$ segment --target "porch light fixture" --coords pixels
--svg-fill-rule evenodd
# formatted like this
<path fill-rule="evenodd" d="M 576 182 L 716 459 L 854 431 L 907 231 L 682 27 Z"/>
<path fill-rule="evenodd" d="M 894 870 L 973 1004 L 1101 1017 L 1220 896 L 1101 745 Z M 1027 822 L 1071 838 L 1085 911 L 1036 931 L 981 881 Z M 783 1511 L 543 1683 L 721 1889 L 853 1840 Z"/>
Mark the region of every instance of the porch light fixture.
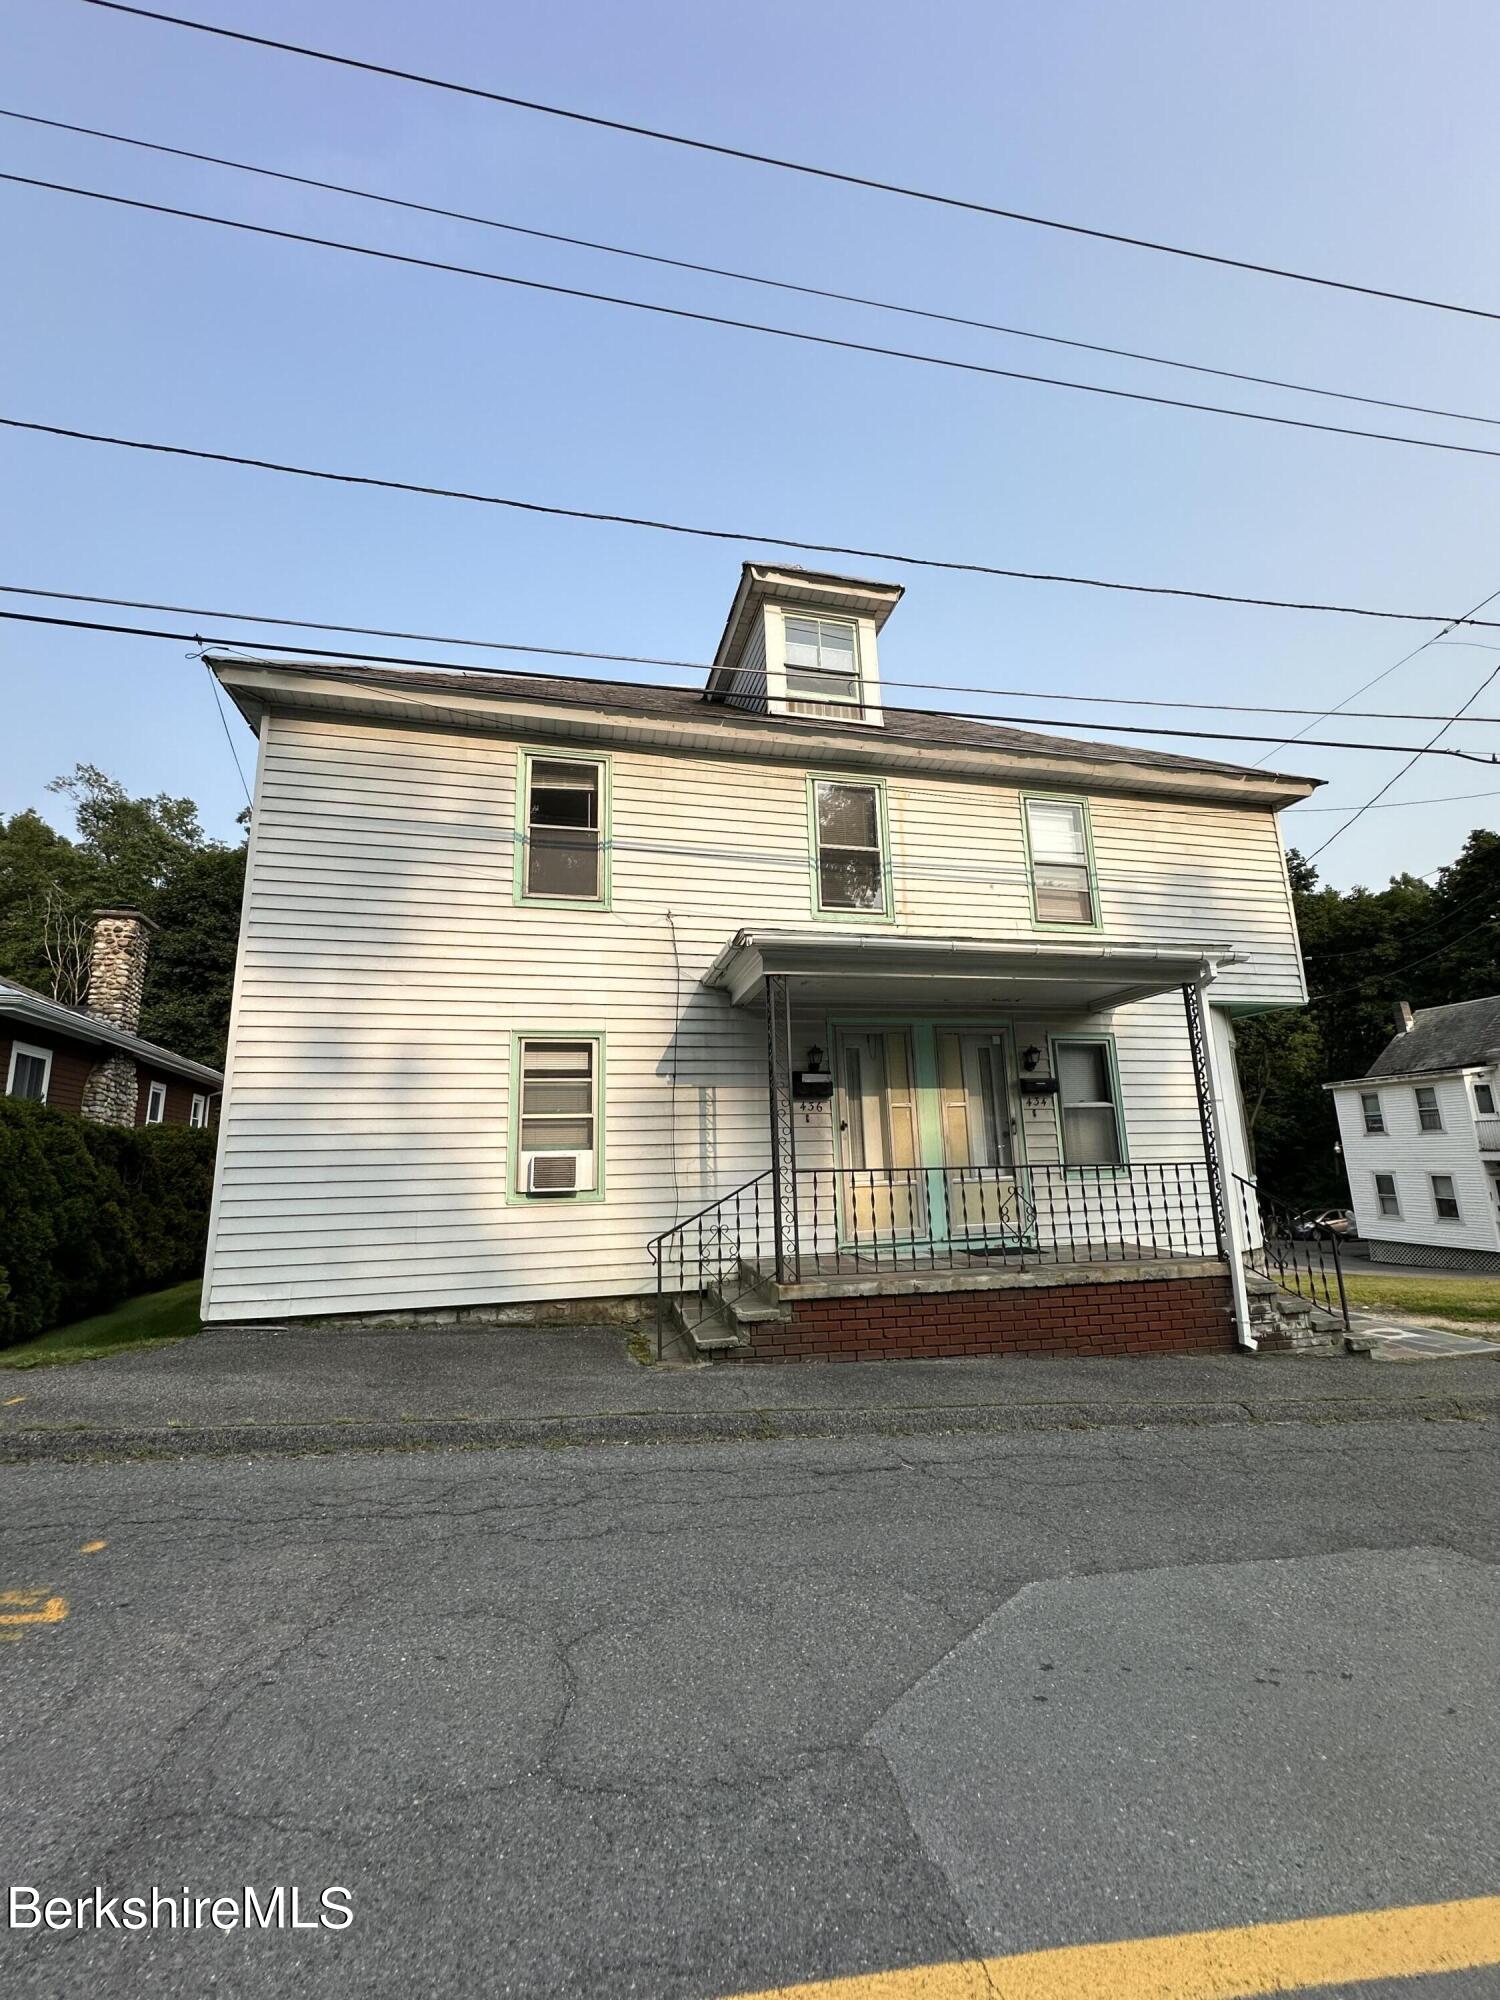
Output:
<path fill-rule="evenodd" d="M 1040 1063 L 1042 1052 L 1039 1046 L 1031 1043 L 1023 1052 L 1021 1059 L 1021 1067 L 1028 1072 L 1034 1072 Z"/>
<path fill-rule="evenodd" d="M 807 1069 L 814 1073 L 823 1071 L 824 1063 L 824 1050 L 818 1045 L 810 1045 L 807 1052 Z"/>

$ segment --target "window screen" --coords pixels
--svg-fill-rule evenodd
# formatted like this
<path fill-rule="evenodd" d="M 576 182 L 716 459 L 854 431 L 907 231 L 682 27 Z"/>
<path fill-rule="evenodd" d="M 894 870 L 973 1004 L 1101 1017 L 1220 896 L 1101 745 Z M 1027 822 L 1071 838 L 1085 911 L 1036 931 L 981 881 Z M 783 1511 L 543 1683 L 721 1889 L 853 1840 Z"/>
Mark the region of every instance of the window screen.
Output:
<path fill-rule="evenodd" d="M 1089 860 L 1086 809 L 1082 803 L 1031 799 L 1025 803 L 1035 917 L 1039 923 L 1093 925 L 1097 920 L 1096 897 Z"/>
<path fill-rule="evenodd" d="M 855 626 L 843 621 L 787 616 L 784 621 L 786 697 L 791 711 L 814 714 L 860 706 L 861 690 Z"/>
<path fill-rule="evenodd" d="M 879 792 L 877 786 L 820 780 L 815 784 L 818 904 L 824 911 L 885 911 L 885 876 Z"/>
<path fill-rule="evenodd" d="M 535 758 L 529 764 L 525 894 L 538 898 L 598 901 L 601 895 L 601 816 L 602 766 L 593 763 Z"/>
<path fill-rule="evenodd" d="M 1056 1053 L 1064 1158 L 1069 1165 L 1116 1165 L 1123 1162 L 1119 1109 L 1115 1100 L 1113 1072 L 1106 1043 L 1058 1043 Z"/>
<path fill-rule="evenodd" d="M 1379 1094 L 1361 1094 L 1361 1101 L 1365 1133 L 1370 1134 L 1383 1134 L 1385 1127 Z"/>
<path fill-rule="evenodd" d="M 1374 1178 L 1379 1213 L 1383 1216 L 1400 1218 L 1400 1209 L 1394 1175 L 1387 1173 L 1377 1173 Z"/>
<path fill-rule="evenodd" d="M 596 1118 L 595 1090 L 596 1054 L 594 1042 L 536 1041 L 523 1042 L 521 1058 L 520 1151 L 594 1151 Z"/>
<path fill-rule="evenodd" d="M 1415 1091 L 1420 1130 L 1425 1131 L 1441 1131 L 1443 1127 L 1436 1091 L 1433 1087 L 1419 1086 Z"/>

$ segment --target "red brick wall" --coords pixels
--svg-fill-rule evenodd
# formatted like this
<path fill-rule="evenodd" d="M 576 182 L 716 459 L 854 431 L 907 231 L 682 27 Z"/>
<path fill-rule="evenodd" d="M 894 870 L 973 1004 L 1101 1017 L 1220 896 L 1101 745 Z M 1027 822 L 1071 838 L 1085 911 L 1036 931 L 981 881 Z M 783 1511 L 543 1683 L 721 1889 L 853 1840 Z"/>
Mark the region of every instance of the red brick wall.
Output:
<path fill-rule="evenodd" d="M 1205 1277 L 928 1293 L 899 1296 L 796 1300 L 790 1322 L 756 1322 L 750 1346 L 729 1357 L 748 1361 L 921 1359 L 986 1354 L 1108 1356 L 1232 1351 L 1236 1345 L 1227 1277 Z"/>

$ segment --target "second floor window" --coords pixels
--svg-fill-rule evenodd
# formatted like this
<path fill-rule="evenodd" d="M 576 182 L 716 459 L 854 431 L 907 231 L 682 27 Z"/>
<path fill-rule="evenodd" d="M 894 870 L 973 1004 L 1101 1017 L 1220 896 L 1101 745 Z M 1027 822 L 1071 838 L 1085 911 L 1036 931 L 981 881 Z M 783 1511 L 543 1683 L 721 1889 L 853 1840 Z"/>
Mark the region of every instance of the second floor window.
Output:
<path fill-rule="evenodd" d="M 1034 916 L 1037 924 L 1096 928 L 1099 921 L 1087 805 L 1083 802 L 1034 797 L 1023 800 Z"/>
<path fill-rule="evenodd" d="M 889 914 L 882 789 L 879 784 L 817 779 L 812 782 L 816 909 L 821 913 L 839 914 L 854 913 L 884 917 Z"/>
<path fill-rule="evenodd" d="M 1475 1082 L 1474 1091 L 1476 1111 L 1481 1115 L 1494 1115 L 1496 1108 L 1493 1086 L 1486 1082 Z"/>
<path fill-rule="evenodd" d="M 1414 1090 L 1420 1130 L 1424 1132 L 1440 1132 L 1444 1129 L 1435 1088 L 1427 1086 L 1419 1086 Z"/>
<path fill-rule="evenodd" d="M 522 899 L 602 905 L 606 900 L 606 861 L 604 841 L 608 767 L 601 761 L 527 754 L 523 759 L 523 792 L 525 827 L 521 869 Z"/>
<path fill-rule="evenodd" d="M 816 715 L 848 715 L 851 710 L 857 719 L 861 704 L 861 689 L 856 630 L 851 622 L 789 615 L 784 618 L 784 659 L 786 699 L 789 712 Z"/>
<path fill-rule="evenodd" d="M 1365 1134 L 1381 1134 L 1386 1132 L 1380 1100 L 1378 1093 L 1361 1093 L 1361 1100 Z"/>

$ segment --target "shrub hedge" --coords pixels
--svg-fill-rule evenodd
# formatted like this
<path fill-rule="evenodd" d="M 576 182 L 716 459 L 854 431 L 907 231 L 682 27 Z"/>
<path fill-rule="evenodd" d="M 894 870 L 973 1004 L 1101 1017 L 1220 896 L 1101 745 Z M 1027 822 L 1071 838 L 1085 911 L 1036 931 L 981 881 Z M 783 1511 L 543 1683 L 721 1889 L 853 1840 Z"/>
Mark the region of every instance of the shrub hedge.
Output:
<path fill-rule="evenodd" d="M 202 1269 L 212 1185 L 215 1142 L 212 1132 L 180 1126 L 123 1128 L 99 1125 L 29 1102 L 0 1098 L 0 1347 L 107 1309 L 125 1298 L 190 1278 Z"/>

